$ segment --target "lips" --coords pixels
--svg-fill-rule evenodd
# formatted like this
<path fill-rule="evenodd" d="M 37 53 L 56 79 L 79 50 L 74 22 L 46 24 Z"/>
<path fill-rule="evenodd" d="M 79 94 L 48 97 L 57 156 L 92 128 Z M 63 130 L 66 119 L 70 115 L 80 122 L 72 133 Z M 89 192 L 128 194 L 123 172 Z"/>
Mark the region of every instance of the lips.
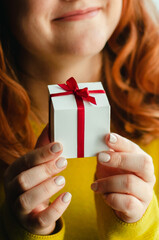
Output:
<path fill-rule="evenodd" d="M 84 10 L 77 10 L 66 13 L 60 16 L 53 20 L 56 21 L 61 21 L 59 20 L 64 21 L 79 20 L 86 18 L 94 17 L 101 9 L 100 7 L 91 7 L 93 8 L 88 8 Z"/>

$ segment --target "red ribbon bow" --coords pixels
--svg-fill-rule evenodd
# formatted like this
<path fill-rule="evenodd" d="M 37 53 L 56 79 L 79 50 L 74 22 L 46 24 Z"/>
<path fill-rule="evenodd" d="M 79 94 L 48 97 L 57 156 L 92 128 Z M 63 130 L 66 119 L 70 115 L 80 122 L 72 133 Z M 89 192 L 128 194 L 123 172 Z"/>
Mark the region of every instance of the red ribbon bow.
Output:
<path fill-rule="evenodd" d="M 96 105 L 96 101 L 94 97 L 89 96 L 90 91 L 89 91 L 87 87 L 82 89 L 79 89 L 78 85 L 76 81 L 72 76 L 71 78 L 66 81 L 66 84 L 58 84 L 59 86 L 65 90 L 70 93 L 73 93 L 76 97 L 80 97 L 82 99 L 86 101 L 91 102 L 91 103 Z"/>
<path fill-rule="evenodd" d="M 77 123 L 78 121 L 77 127 L 78 125 L 77 134 L 77 158 L 84 157 L 84 140 L 85 122 L 85 115 L 83 99 L 84 100 L 96 105 L 96 101 L 95 98 L 89 95 L 91 93 L 105 93 L 105 91 L 103 90 L 88 90 L 88 88 L 79 89 L 76 80 L 72 77 L 66 81 L 66 84 L 58 84 L 61 88 L 65 90 L 66 92 L 51 94 L 50 97 L 54 97 L 67 95 L 74 94 L 76 100 L 77 106 L 77 112 L 78 110 L 77 119 Z"/>

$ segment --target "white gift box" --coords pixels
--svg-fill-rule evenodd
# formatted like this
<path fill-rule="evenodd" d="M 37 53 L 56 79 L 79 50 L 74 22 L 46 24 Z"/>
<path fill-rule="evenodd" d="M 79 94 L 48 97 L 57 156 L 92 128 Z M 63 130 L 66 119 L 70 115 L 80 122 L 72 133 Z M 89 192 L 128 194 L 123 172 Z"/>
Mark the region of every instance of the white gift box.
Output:
<path fill-rule="evenodd" d="M 50 136 L 50 141 L 60 141 L 63 145 L 63 155 L 67 158 L 78 158 L 77 148 L 78 150 L 77 131 L 78 127 L 77 112 L 78 111 L 77 106 L 76 99 L 74 94 L 68 94 L 70 95 L 58 96 L 50 97 L 49 112 Z M 83 138 L 84 144 L 84 157 L 89 157 L 96 156 L 97 152 L 108 150 L 104 138 L 106 134 L 110 132 L 110 106 L 107 97 L 105 93 L 90 93 L 90 96 L 94 97 L 96 101 L 97 105 L 91 103 L 83 100 L 84 106 L 84 140 Z M 96 82 L 92 83 L 79 83 L 78 86 L 80 90 L 86 87 L 90 90 L 104 90 L 101 82 Z M 60 93 L 67 92 L 58 85 L 48 85 L 49 95 Z"/>

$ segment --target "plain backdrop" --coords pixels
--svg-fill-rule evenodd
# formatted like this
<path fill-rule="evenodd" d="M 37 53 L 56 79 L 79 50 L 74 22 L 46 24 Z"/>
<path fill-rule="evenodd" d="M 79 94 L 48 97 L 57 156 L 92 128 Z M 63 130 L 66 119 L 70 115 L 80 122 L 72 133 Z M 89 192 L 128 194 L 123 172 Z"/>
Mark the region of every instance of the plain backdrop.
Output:
<path fill-rule="evenodd" d="M 156 5 L 158 10 L 159 10 L 159 0 L 153 0 Z M 151 0 L 146 0 L 149 1 Z"/>

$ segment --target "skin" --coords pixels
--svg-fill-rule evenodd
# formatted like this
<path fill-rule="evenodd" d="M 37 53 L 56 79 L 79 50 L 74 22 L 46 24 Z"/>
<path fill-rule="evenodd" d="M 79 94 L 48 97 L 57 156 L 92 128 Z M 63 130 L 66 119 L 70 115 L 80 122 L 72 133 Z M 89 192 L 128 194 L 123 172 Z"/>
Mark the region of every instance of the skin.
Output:
<path fill-rule="evenodd" d="M 138 145 L 127 139 L 117 134 L 111 134 L 116 137 L 116 142 L 110 142 L 110 134 L 106 135 L 105 142 L 110 149 L 106 152 L 102 152 L 102 160 L 99 152 L 98 159 L 96 175 L 97 180 L 91 185 L 92 189 L 97 193 L 101 193 L 105 202 L 113 209 L 118 217 L 122 220 L 128 223 L 132 223 L 136 222 L 141 219 L 150 203 L 152 198 L 153 192 L 153 187 L 155 183 L 155 179 L 153 162 L 151 157 L 141 149 Z M 110 160 L 106 163 L 102 161 L 103 159 L 103 154 L 107 154 L 110 156 Z"/>
<path fill-rule="evenodd" d="M 67 167 L 58 168 L 57 163 L 62 153 L 63 149 L 62 144 L 59 143 L 61 147 L 61 150 L 55 153 L 51 151 L 52 147 L 58 143 L 50 143 L 48 137 L 48 125 L 47 125 L 38 140 L 36 145 L 36 149 L 22 157 L 18 159 L 6 170 L 4 178 L 5 180 L 5 189 L 6 193 L 7 201 L 9 205 L 20 222 L 27 230 L 35 234 L 45 235 L 51 233 L 55 228 L 56 222 L 61 216 L 68 206 L 70 202 L 70 199 L 66 204 L 63 200 L 65 193 L 62 193 L 53 203 L 49 205 L 49 198 L 64 187 L 65 184 L 58 186 L 55 181 L 56 177 L 52 177 L 56 174 L 59 173 Z"/>
<path fill-rule="evenodd" d="M 5 1 L 8 15 L 12 31 L 20 44 L 17 58 L 20 66 L 20 78 L 23 85 L 31 97 L 35 112 L 45 124 L 48 120 L 47 109 L 48 97 L 47 84 L 62 83 L 71 76 L 74 76 L 78 82 L 90 82 L 99 81 L 101 73 L 102 61 L 102 56 L 101 51 L 112 34 L 119 22 L 122 8 L 122 0 L 95 0 L 91 1 L 83 0 L 46 0 L 48 1 L 42 0 L 23 0 L 25 1 L 18 0 L 14 1 L 9 0 Z M 89 8 L 94 6 L 101 7 L 100 13 L 94 18 L 77 21 L 72 21 L 66 22 L 53 20 L 65 13 L 76 10 Z M 42 95 L 44 99 L 40 99 Z"/>
<path fill-rule="evenodd" d="M 30 96 L 32 103 L 32 108 L 37 116 L 42 122 L 47 123 L 48 115 L 47 111 L 48 95 L 46 86 L 49 84 L 62 83 L 71 76 L 74 76 L 78 82 L 100 81 L 100 75 L 102 63 L 102 50 L 115 29 L 120 19 L 122 7 L 122 0 L 96 0 L 92 1 L 80 0 L 34 0 L 14 0 L 16 1 L 7 0 L 6 9 L 8 14 L 12 32 L 19 43 L 19 54 L 17 58 L 20 68 L 19 74 L 21 82 Z M 70 202 L 64 203 L 62 199 L 65 193 L 61 194 L 50 206 L 48 199 L 57 192 L 63 188 L 64 184 L 57 186 L 55 180 L 55 174 L 61 172 L 65 167 L 59 169 L 56 164 L 59 159 L 62 155 L 62 143 L 60 152 L 53 153 L 50 149 L 57 143 L 49 143 L 48 136 L 48 129 L 46 128 L 38 140 L 35 150 L 16 160 L 7 170 L 5 174 L 5 188 L 7 199 L 9 205 L 21 224 L 29 231 L 35 234 L 51 234 L 55 228 L 56 222 L 67 208 Z M 97 174 L 96 172 L 98 187 L 95 191 L 105 196 L 105 202 L 115 210 L 117 215 L 124 221 L 133 222 L 142 217 L 151 200 L 154 181 L 153 165 L 151 158 L 132 142 L 117 135 L 117 143 L 113 145 L 108 142 L 109 135 L 106 139 L 106 143 L 114 151 L 110 151 L 111 159 L 109 163 L 101 163 L 98 157 Z M 93 18 L 76 21 L 55 21 L 56 18 L 67 12 L 79 9 L 83 9 L 98 5 L 101 9 L 97 16 Z M 142 189 L 142 194 L 139 199 L 136 191 L 129 186 L 135 186 L 140 181 L 146 187 Z M 132 159 L 138 159 L 142 166 L 149 161 L 150 173 L 142 168 L 139 168 L 140 164 L 136 160 L 132 165 Z M 129 212 L 128 210 L 129 202 L 132 198 L 135 203 Z M 131 175 L 132 185 L 126 184 L 129 179 L 125 175 Z M 122 176 L 126 178 L 125 185 L 119 184 L 122 180 Z M 109 167 L 115 166 L 114 171 L 110 174 Z M 119 176 L 119 169 L 125 172 Z M 119 204 L 121 199 L 123 199 L 123 205 Z M 117 156 L 122 156 L 119 162 Z M 130 171 L 134 165 L 134 172 Z M 147 181 L 147 175 L 151 177 Z M 146 194 L 148 189 L 150 194 Z"/>

